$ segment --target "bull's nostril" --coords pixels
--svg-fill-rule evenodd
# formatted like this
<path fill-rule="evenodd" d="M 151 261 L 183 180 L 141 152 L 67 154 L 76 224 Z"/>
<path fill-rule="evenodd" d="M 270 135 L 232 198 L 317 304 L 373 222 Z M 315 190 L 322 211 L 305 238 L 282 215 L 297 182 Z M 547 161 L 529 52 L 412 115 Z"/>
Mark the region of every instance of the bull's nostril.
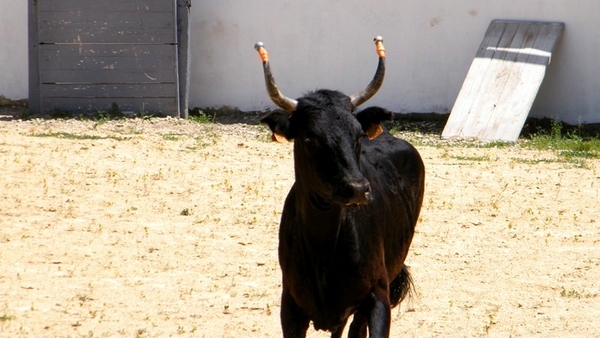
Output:
<path fill-rule="evenodd" d="M 350 204 L 366 204 L 370 198 L 371 188 L 369 183 L 364 181 L 355 181 L 349 183 L 346 189 L 347 197 Z"/>

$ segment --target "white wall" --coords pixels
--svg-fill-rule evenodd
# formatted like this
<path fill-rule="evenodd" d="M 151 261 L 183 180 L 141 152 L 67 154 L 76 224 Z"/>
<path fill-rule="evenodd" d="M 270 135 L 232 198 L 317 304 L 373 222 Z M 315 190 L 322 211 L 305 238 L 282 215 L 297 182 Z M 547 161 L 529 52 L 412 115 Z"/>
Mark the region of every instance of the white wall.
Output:
<path fill-rule="evenodd" d="M 447 112 L 451 109 L 477 48 L 490 21 L 498 18 L 565 22 L 566 28 L 533 108 L 532 116 L 558 118 L 568 122 L 600 122 L 600 31 L 596 26 L 600 13 L 600 2 L 596 0 L 420 0 L 326 0 L 251 0 L 192 0 L 192 75 L 190 89 L 190 106 L 209 107 L 231 106 L 246 110 L 261 110 L 274 107 L 264 89 L 261 64 L 252 45 L 262 39 L 270 53 L 272 67 L 281 90 L 290 97 L 298 97 L 307 91 L 319 88 L 338 89 L 350 94 L 363 88 L 372 77 L 377 61 L 371 38 L 381 34 L 385 39 L 388 67 L 385 81 L 381 91 L 366 105 L 375 104 L 400 112 Z M 26 98 L 28 94 L 27 27 L 27 0 L 0 0 L 0 94 L 13 99 Z"/>
<path fill-rule="evenodd" d="M 0 0 L 0 94 L 11 99 L 23 99 L 28 97 L 28 35 L 27 12 L 27 0 Z"/>
<path fill-rule="evenodd" d="M 349 0 L 296 0 L 274 1 L 204 0 L 192 2 L 192 54 L 191 105 L 200 107 L 229 105 L 245 110 L 261 110 L 273 106 L 265 92 L 259 59 L 252 47 L 256 41 L 262 40 L 270 53 L 272 66 L 279 88 L 289 97 L 298 97 L 307 91 L 319 88 L 338 89 L 350 94 L 366 85 L 373 74 L 377 60 L 372 41 L 375 35 L 384 36 L 388 63 L 386 79 L 381 90 L 367 105 L 378 104 L 394 111 L 409 112 L 447 112 L 451 109 L 472 60 L 490 21 L 494 19 L 515 19 L 565 22 L 566 27 L 530 116 L 558 118 L 571 123 L 600 121 L 600 32 L 596 27 L 600 12 L 600 2 L 596 0 L 501 0 L 375 0 L 371 1 Z"/>

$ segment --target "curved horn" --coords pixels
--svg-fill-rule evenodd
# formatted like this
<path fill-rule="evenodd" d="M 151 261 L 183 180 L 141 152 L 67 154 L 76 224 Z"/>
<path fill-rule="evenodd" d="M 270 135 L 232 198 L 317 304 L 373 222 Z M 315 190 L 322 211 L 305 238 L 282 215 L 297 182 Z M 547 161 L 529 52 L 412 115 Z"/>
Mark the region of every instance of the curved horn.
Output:
<path fill-rule="evenodd" d="M 380 36 L 376 36 L 374 40 L 376 47 L 377 53 L 379 56 L 379 61 L 377 69 L 374 77 L 367 87 L 363 90 L 349 97 L 354 107 L 357 107 L 365 102 L 375 95 L 381 86 L 382 85 L 385 73 L 385 49 L 383 45 L 383 38 Z"/>
<path fill-rule="evenodd" d="M 258 52 L 260 56 L 263 63 L 263 67 L 265 82 L 269 96 L 274 103 L 281 108 L 288 111 L 292 112 L 296 110 L 297 105 L 297 101 L 289 98 L 283 95 L 279 90 L 272 75 L 269 63 L 268 53 L 264 47 L 263 42 L 257 42 L 254 47 Z"/>

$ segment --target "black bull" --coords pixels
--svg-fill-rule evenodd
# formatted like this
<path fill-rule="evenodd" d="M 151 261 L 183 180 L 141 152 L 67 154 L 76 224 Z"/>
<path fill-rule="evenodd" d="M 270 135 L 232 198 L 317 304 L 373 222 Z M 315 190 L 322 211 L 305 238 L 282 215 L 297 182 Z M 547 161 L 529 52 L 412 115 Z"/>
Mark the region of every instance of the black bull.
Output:
<path fill-rule="evenodd" d="M 268 124 L 276 139 L 294 139 L 295 182 L 286 199 L 281 220 L 279 236 L 279 258 L 282 274 L 281 320 L 284 337 L 304 337 L 311 320 L 315 328 L 332 332 L 332 337 L 340 337 L 350 316 L 355 315 L 349 331 L 348 337 L 365 337 L 368 329 L 369 337 L 389 337 L 391 308 L 399 303 L 409 290 L 412 282 L 407 268 L 404 263 L 411 243 L 423 199 L 425 174 L 423 162 L 416 149 L 404 140 L 396 138 L 380 127 L 380 121 L 391 118 L 391 114 L 382 108 L 374 107 L 366 109 L 354 115 L 355 96 L 347 96 L 337 91 L 319 90 L 296 100 L 279 97 L 279 105 L 294 113 L 278 111 L 263 117 L 262 122 Z M 265 69 L 265 77 L 269 88 L 270 69 Z"/>

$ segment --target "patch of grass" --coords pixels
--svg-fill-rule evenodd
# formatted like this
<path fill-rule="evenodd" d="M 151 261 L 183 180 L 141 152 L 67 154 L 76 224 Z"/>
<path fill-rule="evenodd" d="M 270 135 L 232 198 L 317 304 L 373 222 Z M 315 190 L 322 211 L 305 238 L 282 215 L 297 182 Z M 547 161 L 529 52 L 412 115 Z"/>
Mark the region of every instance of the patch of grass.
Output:
<path fill-rule="evenodd" d="M 484 328 L 485 334 L 489 334 L 490 329 L 497 323 L 493 315 L 494 314 L 489 314 L 488 317 L 489 321 L 484 325 Z"/>
<path fill-rule="evenodd" d="M 492 159 L 490 155 L 485 155 L 481 156 L 451 156 L 449 157 L 460 161 L 468 161 L 479 162 L 488 161 L 492 161 L 495 159 Z"/>
<path fill-rule="evenodd" d="M 77 140 L 92 140 L 113 139 L 119 141 L 131 140 L 127 137 L 109 136 L 88 135 L 82 134 L 76 134 L 64 132 L 49 132 L 47 133 L 39 133 L 29 135 L 35 137 L 50 137 L 66 139 Z"/>
<path fill-rule="evenodd" d="M 595 159 L 600 158 L 600 152 L 596 150 L 592 150 L 589 148 L 590 150 L 581 150 L 576 148 L 580 145 L 575 145 L 575 149 L 562 150 L 558 152 L 559 156 L 563 157 L 567 159 L 581 158 L 586 159 Z M 587 143 L 586 144 L 582 144 L 588 146 L 591 144 Z"/>
<path fill-rule="evenodd" d="M 216 145 L 220 139 L 221 138 L 219 134 L 217 132 L 211 131 L 206 134 L 201 136 L 195 137 L 197 144 L 201 149 Z"/>
<path fill-rule="evenodd" d="M 515 146 L 515 142 L 499 141 L 482 141 L 470 139 L 470 140 L 449 141 L 447 145 L 458 147 L 466 148 L 483 149 L 500 149 L 509 148 Z"/>
<path fill-rule="evenodd" d="M 564 163 L 564 161 L 559 159 L 549 159 L 545 158 L 539 159 L 533 159 L 515 158 L 511 158 L 512 161 L 516 163 L 530 164 L 535 165 L 533 164 L 546 163 Z"/>
<path fill-rule="evenodd" d="M 47 133 L 43 133 L 33 134 L 30 136 L 39 137 L 50 137 L 67 139 L 82 140 L 94 140 L 103 139 L 104 137 L 92 135 L 80 135 L 71 133 L 63 132 L 49 132 Z"/>
<path fill-rule="evenodd" d="M 256 135 L 256 139 L 259 141 L 269 143 L 273 142 L 272 139 L 272 133 L 268 126 L 261 124 L 258 127 L 259 131 Z"/>
<path fill-rule="evenodd" d="M 593 158 L 598 158 L 598 154 L 600 151 L 600 138 L 596 137 L 583 137 L 581 133 L 576 130 L 565 133 L 563 131 L 564 127 L 562 123 L 558 121 L 553 121 L 549 130 L 541 130 L 531 135 L 529 141 L 525 143 L 529 149 L 567 151 L 566 154 L 575 154 L 580 157 L 586 157 L 597 155 Z"/>
<path fill-rule="evenodd" d="M 568 298 L 574 298 L 578 299 L 587 298 L 595 298 L 599 296 L 598 294 L 591 294 L 583 291 L 581 292 L 577 292 L 579 291 L 573 289 L 571 290 L 567 290 L 563 287 L 561 291 L 560 292 L 561 297 Z"/>
<path fill-rule="evenodd" d="M 558 158 L 565 162 L 580 168 L 587 168 L 586 159 L 596 159 L 600 158 L 600 138 L 596 137 L 582 137 L 582 127 L 577 128 L 568 132 L 564 132 L 565 128 L 564 124 L 558 121 L 552 121 L 549 130 L 540 130 L 536 133 L 532 134 L 529 139 L 521 143 L 523 147 L 531 149 L 554 151 Z"/>
<path fill-rule="evenodd" d="M 93 129 L 95 129 L 99 126 L 105 124 L 109 121 L 110 121 L 110 117 L 106 114 L 102 112 L 99 112 L 95 117 L 94 115 L 95 121 L 95 125 L 94 123 Z"/>
<path fill-rule="evenodd" d="M 163 134 L 162 136 L 164 140 L 171 141 L 179 141 L 182 136 L 184 136 L 183 134 L 179 133 L 170 133 L 166 134 Z"/>
<path fill-rule="evenodd" d="M 3 323 L 11 321 L 17 318 L 13 315 L 9 315 L 5 314 L 0 316 L 0 322 Z"/>

